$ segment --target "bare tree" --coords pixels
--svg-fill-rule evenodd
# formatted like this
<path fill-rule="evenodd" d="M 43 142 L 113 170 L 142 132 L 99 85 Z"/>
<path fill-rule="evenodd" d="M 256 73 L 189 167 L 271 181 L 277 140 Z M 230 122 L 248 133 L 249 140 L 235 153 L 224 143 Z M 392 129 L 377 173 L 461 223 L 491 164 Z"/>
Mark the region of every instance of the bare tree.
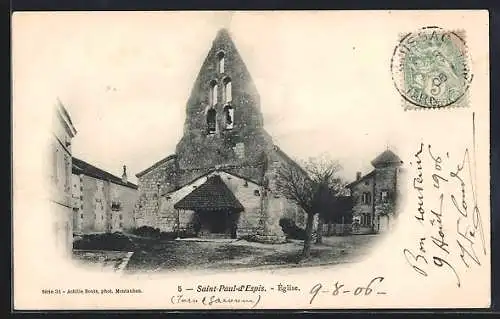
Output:
<path fill-rule="evenodd" d="M 304 169 L 298 166 L 292 165 L 284 165 L 279 168 L 276 185 L 281 194 L 294 202 L 306 212 L 307 216 L 306 229 L 306 237 L 304 241 L 304 246 L 302 254 L 303 258 L 309 258 L 312 239 L 314 216 L 327 210 L 332 202 L 332 194 L 336 194 L 342 190 L 343 183 L 337 175 L 342 168 L 338 162 L 324 156 L 323 157 L 311 158 L 303 165 Z M 319 228 L 317 236 L 321 242 L 321 228 Z M 323 227 L 320 222 L 319 227 Z"/>

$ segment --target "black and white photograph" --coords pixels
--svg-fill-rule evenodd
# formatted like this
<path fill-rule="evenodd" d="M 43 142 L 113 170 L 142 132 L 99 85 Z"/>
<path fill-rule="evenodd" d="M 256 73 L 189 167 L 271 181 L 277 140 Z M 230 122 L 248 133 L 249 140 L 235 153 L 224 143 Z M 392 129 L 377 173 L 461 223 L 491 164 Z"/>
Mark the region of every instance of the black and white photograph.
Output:
<path fill-rule="evenodd" d="M 417 11 L 121 12 L 17 12 L 13 17 L 13 170 L 14 300 L 21 309 L 254 309 L 335 308 L 488 307 L 490 302 L 489 115 L 488 12 L 472 11 Z"/>

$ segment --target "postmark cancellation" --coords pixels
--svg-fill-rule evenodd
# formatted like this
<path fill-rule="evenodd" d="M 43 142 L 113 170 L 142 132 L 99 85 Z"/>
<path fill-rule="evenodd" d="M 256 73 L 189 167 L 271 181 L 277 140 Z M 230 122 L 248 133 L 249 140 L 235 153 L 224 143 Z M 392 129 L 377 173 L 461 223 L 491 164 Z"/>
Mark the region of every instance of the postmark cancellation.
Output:
<path fill-rule="evenodd" d="M 402 103 L 405 110 L 446 108 L 455 107 L 469 107 L 468 100 L 469 88 L 473 78 L 471 70 L 471 59 L 466 44 L 464 31 L 450 31 L 434 26 L 422 28 L 415 32 L 403 34 L 394 50 L 391 62 L 391 72 L 396 89 L 402 97 Z"/>

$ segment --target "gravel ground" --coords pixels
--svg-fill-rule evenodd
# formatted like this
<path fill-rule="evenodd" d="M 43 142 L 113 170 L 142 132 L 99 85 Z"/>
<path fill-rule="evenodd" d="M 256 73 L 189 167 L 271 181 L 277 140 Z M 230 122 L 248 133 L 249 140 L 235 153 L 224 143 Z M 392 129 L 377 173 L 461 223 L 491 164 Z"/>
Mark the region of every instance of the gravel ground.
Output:
<path fill-rule="evenodd" d="M 137 248 L 126 267 L 125 271 L 129 273 L 155 272 L 164 271 L 211 269 L 216 270 L 229 270 L 237 268 L 269 267 L 308 266 L 354 262 L 360 259 L 376 241 L 377 235 L 356 235 L 341 237 L 323 237 L 323 244 L 313 244 L 310 258 L 302 261 L 300 257 L 302 250 L 302 241 L 295 240 L 284 244 L 277 244 L 273 245 L 250 242 L 242 240 L 222 242 L 212 241 L 174 240 L 144 239 L 134 238 Z"/>

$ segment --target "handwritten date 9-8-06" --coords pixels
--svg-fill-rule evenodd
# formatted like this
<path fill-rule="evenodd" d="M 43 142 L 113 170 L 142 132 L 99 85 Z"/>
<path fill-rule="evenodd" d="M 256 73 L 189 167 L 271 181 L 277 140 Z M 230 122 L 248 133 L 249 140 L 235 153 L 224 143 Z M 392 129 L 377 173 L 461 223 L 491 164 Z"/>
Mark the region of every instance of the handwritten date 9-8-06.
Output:
<path fill-rule="evenodd" d="M 336 281 L 334 284 L 330 285 L 326 284 L 318 283 L 313 286 L 310 291 L 311 298 L 309 303 L 312 304 L 313 302 L 319 294 L 323 294 L 331 296 L 350 295 L 359 296 L 380 295 L 384 295 L 387 293 L 381 290 L 380 283 L 382 283 L 385 277 L 376 277 L 372 279 L 365 285 L 354 286 L 350 287 L 340 281 Z"/>

